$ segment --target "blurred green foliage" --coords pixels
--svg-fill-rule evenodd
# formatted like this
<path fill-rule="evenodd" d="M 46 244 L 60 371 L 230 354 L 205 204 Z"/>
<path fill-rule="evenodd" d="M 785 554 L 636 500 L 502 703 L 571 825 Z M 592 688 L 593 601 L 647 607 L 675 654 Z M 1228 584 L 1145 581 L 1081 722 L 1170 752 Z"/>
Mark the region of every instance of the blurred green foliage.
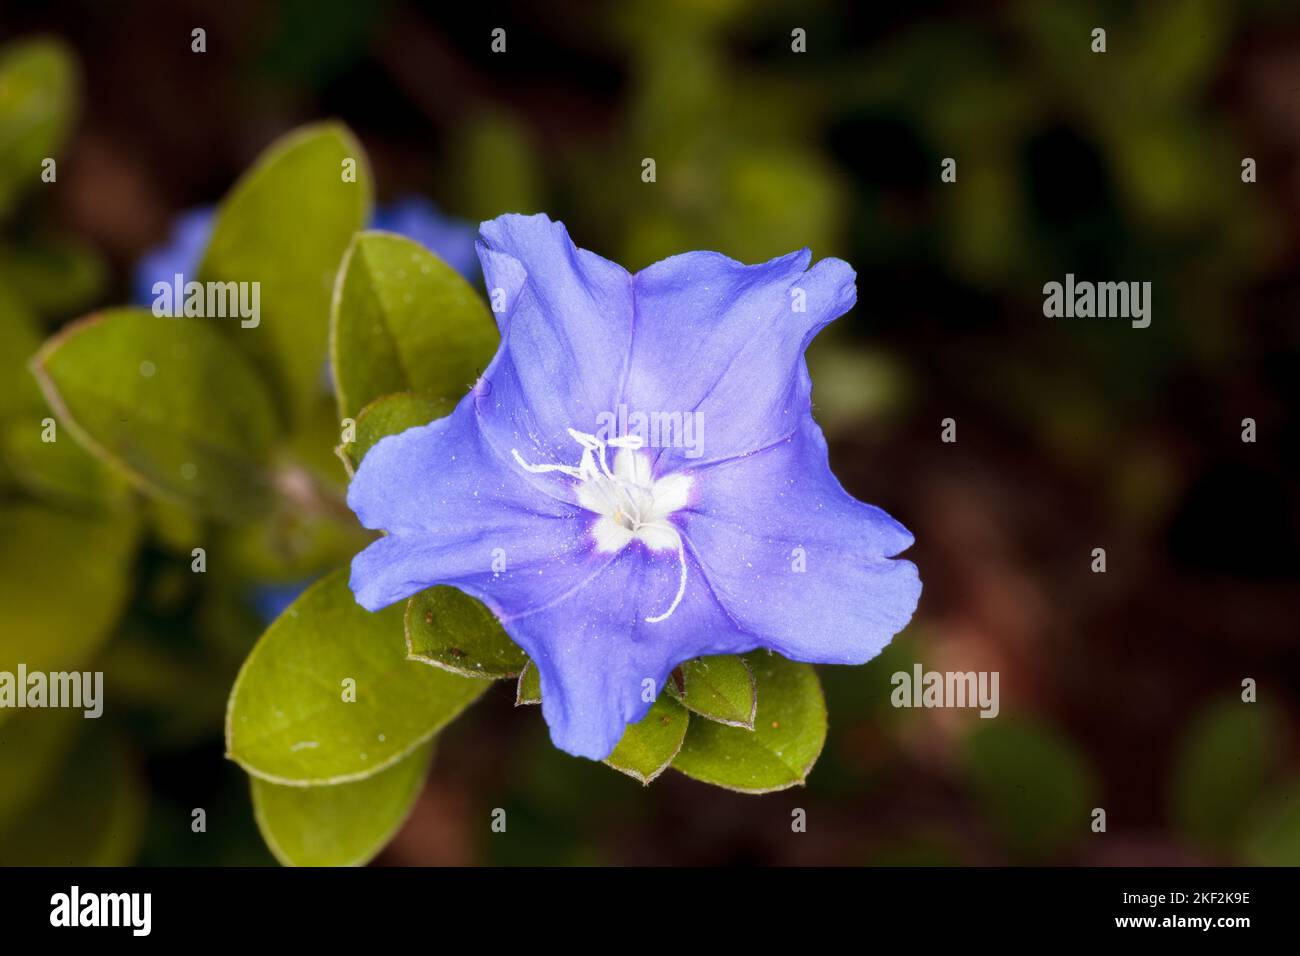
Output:
<path fill-rule="evenodd" d="M 1171 779 L 1175 823 L 1191 838 L 1212 849 L 1226 851 L 1236 846 L 1269 788 L 1277 782 L 1284 751 L 1280 714 L 1272 704 L 1245 704 L 1238 698 L 1229 698 L 1206 707 L 1189 728 Z"/>
<path fill-rule="evenodd" d="M 59 154 L 66 142 L 75 119 L 80 75 L 71 52 L 56 40 L 41 38 L 7 46 L 0 54 L 0 154 L 6 158 L 0 170 L 0 218 L 5 218 L 11 213 L 21 193 L 32 187 L 45 163 Z"/>
<path fill-rule="evenodd" d="M 965 741 L 965 760 L 974 796 L 982 803 L 988 819 L 1006 841 L 1010 851 L 1025 859 L 1041 862 L 1057 855 L 1088 832 L 1081 822 L 1089 819 L 1097 794 L 1090 768 L 1065 736 L 1054 728 L 1028 718 L 1007 715 L 999 719 L 979 722 Z"/>

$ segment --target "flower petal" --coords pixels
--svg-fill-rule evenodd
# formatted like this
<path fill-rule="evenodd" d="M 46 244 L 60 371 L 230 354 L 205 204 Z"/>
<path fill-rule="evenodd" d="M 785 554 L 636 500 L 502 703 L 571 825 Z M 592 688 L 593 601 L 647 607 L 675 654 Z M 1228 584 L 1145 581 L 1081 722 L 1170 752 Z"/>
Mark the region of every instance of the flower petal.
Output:
<path fill-rule="evenodd" d="M 507 215 L 482 224 L 479 250 L 487 288 L 503 337 L 500 350 L 483 376 L 491 387 L 480 390 L 478 407 L 481 423 L 501 448 L 517 450 L 528 461 L 574 463 L 576 447 L 566 431 L 571 427 L 594 435 L 601 413 L 613 408 L 629 353 L 633 318 L 631 277 L 621 266 L 574 246 L 563 225 L 543 216 Z"/>
<path fill-rule="evenodd" d="M 652 553 L 634 542 L 595 577 L 564 600 L 535 613 L 503 622 L 509 635 L 526 650 L 540 671 L 543 712 L 556 746 L 572 754 L 600 760 L 609 755 L 628 725 L 642 719 L 677 663 L 702 655 L 739 653 L 757 646 L 755 638 L 736 629 L 718 606 L 693 563 L 688 569 L 688 588 L 680 606 L 665 620 L 647 624 L 645 618 L 662 612 L 671 604 L 678 585 L 679 566 L 676 552 Z"/>
<path fill-rule="evenodd" d="M 806 272 L 811 254 L 805 250 L 750 267 L 715 253 L 697 252 L 676 256 L 646 268 L 635 276 L 636 325 L 628 376 L 622 399 L 632 414 L 691 415 L 691 442 L 661 440 L 657 468 L 658 474 L 750 453 L 790 434 L 810 406 L 811 385 L 802 354 L 817 331 L 850 308 L 856 300 L 853 269 L 838 259 L 825 259 Z"/>
<path fill-rule="evenodd" d="M 365 527 L 400 534 L 459 534 L 481 531 L 502 521 L 515 522 L 535 517 L 568 517 L 579 511 L 572 494 L 546 476 L 532 475 L 490 445 L 475 419 L 474 397 L 470 394 L 445 418 L 380 439 L 367 453 L 348 488 L 348 503 Z"/>
<path fill-rule="evenodd" d="M 569 528 L 554 520 L 537 520 L 511 528 L 497 527 L 481 535 L 456 538 L 425 535 L 389 535 L 377 540 L 353 558 L 350 585 L 358 604 L 373 612 L 437 584 L 454 586 L 483 602 L 500 618 L 532 611 L 561 599 L 600 572 L 611 556 L 599 554 Z M 495 552 L 504 556 L 504 571 L 494 571 Z"/>
<path fill-rule="evenodd" d="M 374 611 L 434 584 L 453 584 L 484 601 L 498 613 L 515 613 L 540 605 L 581 582 L 599 563 L 589 531 L 593 516 L 562 496 L 549 479 L 506 464 L 485 440 L 474 419 L 473 397 L 466 397 L 449 417 L 381 439 L 365 456 L 348 490 L 348 502 L 364 526 L 390 532 L 353 559 L 352 586 L 359 604 Z"/>
<path fill-rule="evenodd" d="M 889 559 L 912 544 L 912 535 L 884 511 L 849 497 L 829 469 L 825 440 L 816 424 L 808 417 L 793 437 L 756 454 L 696 471 L 695 503 L 683 515 L 684 534 L 720 604 L 740 627 L 761 637 L 763 645 L 795 660 L 826 663 L 863 663 L 875 657 L 909 621 L 920 597 L 920 580 L 912 562 Z"/>

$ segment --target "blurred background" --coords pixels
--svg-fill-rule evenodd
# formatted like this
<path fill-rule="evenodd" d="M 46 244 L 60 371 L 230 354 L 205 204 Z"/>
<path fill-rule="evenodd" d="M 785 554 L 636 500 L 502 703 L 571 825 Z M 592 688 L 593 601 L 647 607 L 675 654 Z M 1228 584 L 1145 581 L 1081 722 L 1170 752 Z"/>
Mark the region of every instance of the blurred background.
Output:
<path fill-rule="evenodd" d="M 226 693 L 276 594 L 347 560 L 363 538 L 294 521 L 211 529 L 240 559 L 190 574 L 192 516 L 139 499 L 75 447 L 56 468 L 33 466 L 31 427 L 13 421 L 42 400 L 24 366 L 40 342 L 69 319 L 130 299 L 136 263 L 170 237 L 182 212 L 217 201 L 271 139 L 312 118 L 341 118 L 365 143 L 383 201 L 422 194 L 449 216 L 473 222 L 509 211 L 548 211 L 582 245 L 632 268 L 700 247 L 756 262 L 804 246 L 857 269 L 859 305 L 820 337 L 811 353 L 815 408 L 842 483 L 911 528 L 925 590 L 915 622 L 866 668 L 822 667 L 831 735 L 806 788 L 756 798 L 720 791 L 668 772 L 650 787 L 552 749 L 537 709 L 516 709 L 505 681 L 443 733 L 430 782 L 380 864 L 1299 864 L 1300 512 L 1300 11 L 1288 0 L 1050 3 L 557 2 L 450 13 L 440 3 L 292 1 L 1 2 L 0 49 L 43 35 L 65 46 L 81 78 L 60 92 L 58 186 L 18 182 L 0 138 L 0 663 L 43 660 L 105 671 L 110 707 L 99 722 L 21 711 L 0 718 L 0 863 L 269 864 L 253 823 L 244 772 L 222 757 Z M 1001 715 L 890 707 L 891 673 L 926 669 L 1000 671 Z M 1153 322 L 1044 318 L 1042 285 L 1065 276 L 1153 283 Z M 319 443 L 302 452 L 341 486 L 326 405 Z M 489 832 L 493 807 L 508 809 L 509 835 Z M 208 833 L 190 832 L 192 807 L 207 808 Z M 1090 833 L 1091 808 L 1107 810 L 1107 833 Z M 940 183 L 943 158 L 957 158 L 958 182 Z M 808 810 L 807 833 L 790 832 L 794 807 Z M 1107 53 L 1090 52 L 1093 28 L 1107 29 Z M 207 30 L 207 53 L 191 53 L 192 28 Z M 506 29 L 507 52 L 491 53 L 492 28 Z M 1243 158 L 1257 160 L 1258 182 L 1242 183 Z M 1095 547 L 1107 549 L 1107 573 L 1091 572 Z M 656 159 L 657 182 L 641 182 L 643 158 Z M 1258 702 L 1241 703 L 1244 679 L 1258 683 Z M 941 442 L 942 419 L 955 419 L 957 442 Z M 793 29 L 806 30 L 806 53 L 791 51 Z M 1256 420 L 1257 441 L 1242 442 L 1243 418 Z"/>

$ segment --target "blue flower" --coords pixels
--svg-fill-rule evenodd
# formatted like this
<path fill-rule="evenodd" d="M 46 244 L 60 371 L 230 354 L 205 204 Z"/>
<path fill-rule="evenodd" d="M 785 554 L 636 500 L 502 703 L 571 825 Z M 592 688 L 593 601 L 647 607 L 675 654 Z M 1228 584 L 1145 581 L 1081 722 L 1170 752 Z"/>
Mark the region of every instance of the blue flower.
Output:
<path fill-rule="evenodd" d="M 301 594 L 312 582 L 308 580 L 287 584 L 259 584 L 251 588 L 248 596 L 253 609 L 264 624 L 268 625 L 275 621 Z"/>
<path fill-rule="evenodd" d="M 499 303 L 500 348 L 481 381 L 446 418 L 380 440 L 365 457 L 349 489 L 348 502 L 366 527 L 388 532 L 353 559 L 351 585 L 358 602 L 372 612 L 435 584 L 453 585 L 485 603 L 539 668 L 545 717 L 555 745 L 575 755 L 604 759 L 630 723 L 640 720 L 675 665 L 690 658 L 766 648 L 798 661 L 856 664 L 871 660 L 911 618 L 921 587 L 914 564 L 890 559 L 911 545 L 913 537 L 884 511 L 850 498 L 830 470 L 826 443 L 811 413 L 811 382 L 803 355 L 814 334 L 856 302 L 855 275 L 845 262 L 827 258 L 811 269 L 807 249 L 750 267 L 710 251 L 677 255 L 631 275 L 614 263 L 573 245 L 563 225 L 543 216 L 508 215 L 483 224 L 478 249 L 487 286 Z M 705 441 L 676 441 L 684 436 L 688 419 Z"/>
<path fill-rule="evenodd" d="M 167 242 L 149 250 L 137 261 L 132 278 L 133 302 L 147 306 L 155 300 L 153 287 L 156 282 L 172 283 L 175 274 L 182 274 L 187 280 L 194 279 L 211 233 L 214 214 L 214 207 L 198 207 L 183 212 L 174 220 Z"/>
<path fill-rule="evenodd" d="M 376 208 L 369 227 L 399 233 L 421 244 L 455 269 L 471 283 L 478 278 L 474 228 L 470 223 L 442 215 L 431 202 L 421 196 L 409 196 Z M 215 207 L 205 206 L 188 210 L 178 216 L 165 243 L 146 252 L 137 262 L 132 279 L 133 302 L 147 306 L 154 301 L 153 285 L 157 282 L 171 283 L 175 274 L 182 274 L 188 281 L 195 278 L 211 233 L 215 216 Z"/>

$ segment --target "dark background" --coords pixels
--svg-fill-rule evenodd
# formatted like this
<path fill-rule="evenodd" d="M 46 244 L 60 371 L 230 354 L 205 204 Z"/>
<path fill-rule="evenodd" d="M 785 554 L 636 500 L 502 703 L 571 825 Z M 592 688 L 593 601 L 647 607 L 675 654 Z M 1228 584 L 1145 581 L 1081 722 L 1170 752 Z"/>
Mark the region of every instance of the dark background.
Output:
<path fill-rule="evenodd" d="M 450 15 L 445 4 L 276 2 L 56 3 L 0 3 L 0 42 L 45 32 L 72 47 L 85 73 L 81 117 L 60 165 L 60 187 L 19 218 L 14 239 L 58 227 L 94 250 L 84 307 L 44 317 L 48 327 L 128 296 L 131 266 L 185 208 L 216 201 L 272 138 L 315 117 L 341 118 L 369 151 L 382 201 L 417 191 L 466 220 L 541 210 L 567 223 L 576 242 L 635 269 L 675 252 L 708 247 L 754 262 L 801 247 L 848 260 L 858 272 L 859 303 L 810 352 L 816 408 L 837 474 L 853 495 L 884 507 L 913 531 L 924 590 L 916 620 L 867 668 L 822 668 L 832 732 L 807 788 L 758 798 L 729 794 L 669 773 L 649 787 L 552 750 L 536 710 L 511 710 L 511 688 L 502 684 L 443 734 L 432 777 L 412 817 L 380 863 L 1300 863 L 1300 767 L 1295 744 L 1300 659 L 1297 461 L 1300 375 L 1300 15 L 1289 2 L 795 4 L 733 0 L 480 6 Z M 117 862 L 216 863 L 269 861 L 252 824 L 242 772 L 221 758 L 219 710 L 234 670 L 202 667 L 205 690 L 180 703 L 145 693 L 112 728 L 139 774 L 142 829 Z M 174 591 L 176 558 L 147 545 L 123 628 L 181 648 L 212 625 L 205 596 Z M 930 669 L 1000 671 L 1001 716 L 891 708 L 889 675 L 918 661 Z M 1045 319 L 1041 287 L 1069 272 L 1081 279 L 1152 282 L 1152 326 L 1134 330 L 1125 319 Z M 224 643 L 246 652 L 260 626 L 233 611 L 220 617 Z M 206 842 L 189 834 L 188 807 L 210 807 Z M 492 808 L 509 809 L 509 835 L 489 833 Z M 1091 808 L 1107 809 L 1107 834 L 1089 832 Z M 808 833 L 790 833 L 793 807 L 808 809 Z M 940 183 L 942 158 L 958 159 L 958 182 Z M 1107 29 L 1107 53 L 1089 52 L 1093 27 Z M 189 51 L 193 27 L 206 28 L 208 53 Z M 490 31 L 507 29 L 507 53 L 490 53 Z M 656 158 L 658 182 L 641 182 L 641 158 Z M 807 54 L 791 53 L 792 28 L 807 30 Z M 1258 183 L 1241 182 L 1242 158 L 1258 161 Z M 957 443 L 940 442 L 941 419 L 956 419 Z M 1258 682 L 1258 703 L 1241 703 L 1242 679 Z M 1090 572 L 1094 547 L 1107 549 L 1107 573 Z M 1257 420 L 1257 442 L 1241 441 L 1244 417 Z"/>

